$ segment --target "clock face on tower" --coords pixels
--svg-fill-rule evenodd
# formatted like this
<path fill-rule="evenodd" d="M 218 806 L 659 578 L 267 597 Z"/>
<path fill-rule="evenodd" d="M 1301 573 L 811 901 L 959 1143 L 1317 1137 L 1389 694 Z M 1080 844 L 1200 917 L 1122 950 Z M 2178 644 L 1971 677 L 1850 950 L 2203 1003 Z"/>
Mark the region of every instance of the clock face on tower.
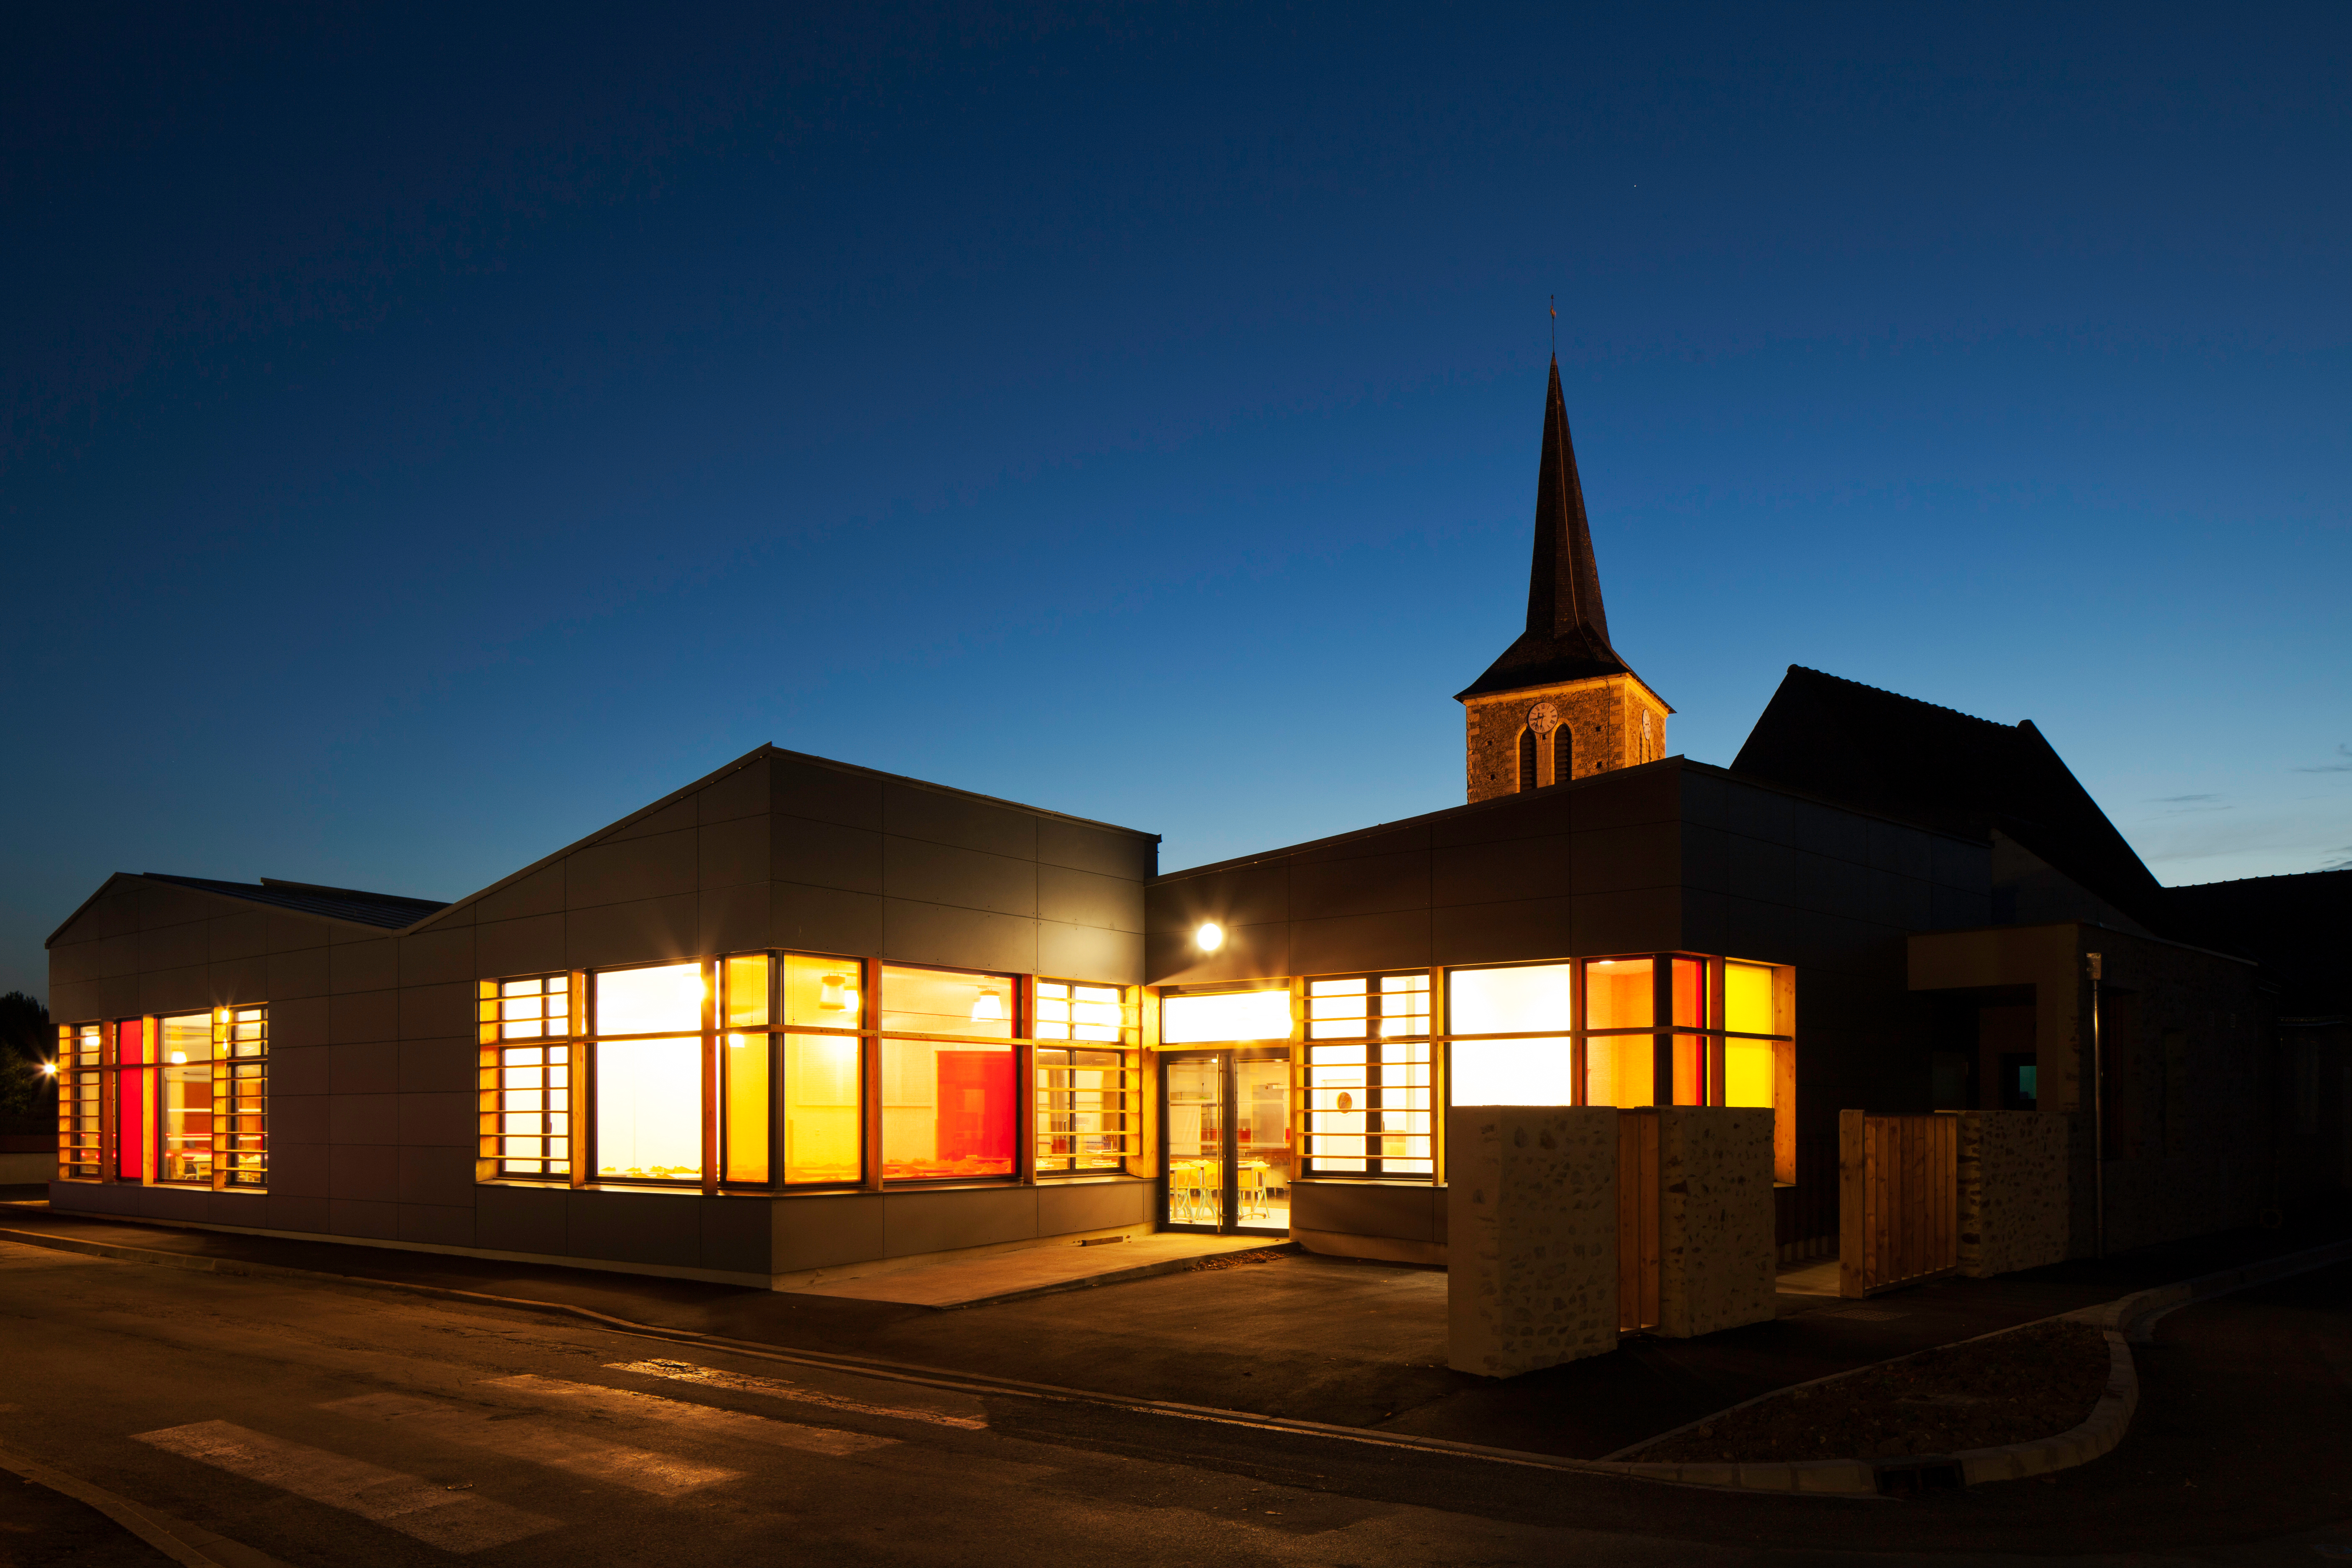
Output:
<path fill-rule="evenodd" d="M 1559 721 L 1556 707 L 1551 702 L 1544 702 L 1537 705 L 1530 710 L 1528 719 L 1528 727 L 1538 734 L 1546 734 L 1557 727 Z"/>

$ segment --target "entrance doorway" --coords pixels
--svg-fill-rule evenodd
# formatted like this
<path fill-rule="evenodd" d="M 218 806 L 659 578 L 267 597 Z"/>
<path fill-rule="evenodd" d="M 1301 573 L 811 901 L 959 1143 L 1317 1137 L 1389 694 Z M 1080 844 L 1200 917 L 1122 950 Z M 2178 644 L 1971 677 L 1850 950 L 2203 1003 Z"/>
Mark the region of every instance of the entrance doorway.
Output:
<path fill-rule="evenodd" d="M 1292 1165 L 1288 1051 L 1228 1049 L 1161 1053 L 1163 1181 L 1162 1224 L 1167 1229 L 1197 1232 L 1286 1234 L 1289 1227 L 1289 1192 Z"/>

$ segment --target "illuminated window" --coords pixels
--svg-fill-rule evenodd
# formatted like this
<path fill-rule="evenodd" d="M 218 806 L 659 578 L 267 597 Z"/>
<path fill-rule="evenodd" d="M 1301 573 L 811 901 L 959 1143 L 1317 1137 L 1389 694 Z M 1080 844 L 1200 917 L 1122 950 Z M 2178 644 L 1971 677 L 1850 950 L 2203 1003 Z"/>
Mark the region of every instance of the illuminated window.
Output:
<path fill-rule="evenodd" d="M 574 1016 L 569 976 L 554 974 L 478 984 L 478 1034 L 486 1079 L 481 1113 L 481 1154 L 502 1175 L 552 1177 L 571 1173 L 571 1064 Z"/>
<path fill-rule="evenodd" d="M 1165 995 L 1161 1003 L 1161 1041 L 1163 1045 L 1238 1043 L 1289 1040 L 1292 1029 L 1290 992 L 1286 988 Z"/>
<path fill-rule="evenodd" d="M 934 1180 L 1001 1176 L 1013 1172 L 1016 1114 L 1013 1037 L 1014 982 L 1008 976 L 894 967 L 882 969 L 880 1007 L 884 1176 L 892 1180 Z"/>
<path fill-rule="evenodd" d="M 103 1025 L 89 1024 L 59 1027 L 57 1060 L 58 1065 L 58 1175 L 66 1179 L 98 1180 L 102 1170 Z"/>
<path fill-rule="evenodd" d="M 1773 971 L 1765 965 L 1727 962 L 1724 970 L 1724 1023 L 1726 1037 L 1723 1103 L 1731 1107 L 1772 1108 L 1775 1103 L 1775 1043 L 1769 1039 L 1742 1039 L 1734 1036 L 1774 1036 Z"/>
<path fill-rule="evenodd" d="M 1517 789 L 1523 793 L 1538 788 L 1538 740 L 1532 730 L 1521 730 L 1517 743 Z"/>
<path fill-rule="evenodd" d="M 1601 1031 L 1654 1028 L 1655 1017 L 1655 964 L 1653 959 L 1597 960 L 1586 965 L 1587 1008 L 1586 1104 L 1628 1107 L 1654 1105 L 1656 1040 L 1652 1033 L 1606 1035 Z"/>
<path fill-rule="evenodd" d="M 116 1068 L 111 1096 L 116 1121 L 116 1169 L 119 1181 L 143 1182 L 148 1173 L 149 1152 L 147 1136 L 148 1080 L 145 1019 L 126 1019 L 114 1025 Z"/>
<path fill-rule="evenodd" d="M 1502 1040 L 1455 1040 L 1449 1055 L 1449 1100 L 1455 1105 L 1568 1105 L 1573 1103 L 1573 964 L 1559 963 L 1451 971 L 1448 976 L 1449 1033 L 1455 1035 L 1528 1035 L 1536 1037 Z"/>
<path fill-rule="evenodd" d="M 795 1031 L 782 1037 L 783 1180 L 791 1184 L 849 1184 L 863 1179 L 865 1152 L 861 1038 L 854 1032 L 866 1026 L 861 965 L 855 960 L 789 954 L 782 958 L 784 1023 Z"/>
<path fill-rule="evenodd" d="M 213 1019 L 207 1012 L 163 1017 L 161 1021 L 158 1111 L 160 1146 L 159 1178 L 164 1182 L 210 1184 L 212 1179 L 215 1099 Z"/>
<path fill-rule="evenodd" d="M 1306 1075 L 1307 1163 L 1309 1174 L 1427 1177 L 1434 1173 L 1431 1131 L 1431 1045 L 1425 1037 L 1431 1033 L 1429 975 L 1418 973 L 1308 981 Z"/>
<path fill-rule="evenodd" d="M 702 1180 L 702 1071 L 704 1006 L 709 991 L 704 964 L 692 963 L 597 973 L 593 977 L 596 1169 L 599 1178 L 684 1183 Z"/>
<path fill-rule="evenodd" d="M 1126 987 L 1041 980 L 1034 984 L 1036 1169 L 1042 1173 L 1119 1170 L 1139 1152 L 1139 1069 Z"/>
<path fill-rule="evenodd" d="M 215 1158 L 224 1186 L 266 1186 L 268 1171 L 267 1131 L 268 1100 L 268 1026 L 265 1007 L 215 1008 L 214 1015 L 214 1057 L 216 1105 L 215 1119 Z"/>

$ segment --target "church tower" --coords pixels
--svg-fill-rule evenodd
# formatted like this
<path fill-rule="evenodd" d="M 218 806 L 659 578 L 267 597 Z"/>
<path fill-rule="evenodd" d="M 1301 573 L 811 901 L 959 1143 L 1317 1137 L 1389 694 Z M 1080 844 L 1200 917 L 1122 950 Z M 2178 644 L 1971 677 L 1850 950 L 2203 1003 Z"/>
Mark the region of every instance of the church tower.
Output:
<path fill-rule="evenodd" d="M 1457 700 L 1465 704 L 1467 795 L 1473 803 L 1664 758 L 1668 705 L 1633 673 L 1611 645 L 1556 359 L 1551 363 L 1544 425 L 1526 631 Z"/>

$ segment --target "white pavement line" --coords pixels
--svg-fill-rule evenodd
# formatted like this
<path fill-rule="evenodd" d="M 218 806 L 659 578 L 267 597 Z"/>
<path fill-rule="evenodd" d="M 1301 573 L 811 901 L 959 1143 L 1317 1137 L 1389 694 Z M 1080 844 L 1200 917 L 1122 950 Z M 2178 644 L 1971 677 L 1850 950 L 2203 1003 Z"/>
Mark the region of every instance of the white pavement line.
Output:
<path fill-rule="evenodd" d="M 185 1568 L 224 1568 L 220 1562 L 184 1541 L 127 1499 L 28 1458 L 0 1449 L 0 1468 L 91 1507 Z"/>
<path fill-rule="evenodd" d="M 565 1469 L 658 1496 L 674 1497 L 740 1476 L 740 1471 L 695 1463 L 501 1415 L 489 1410 L 471 1409 L 428 1398 L 387 1392 L 325 1403 L 320 1408 L 352 1417 L 386 1423 L 435 1438 Z"/>
<path fill-rule="evenodd" d="M 798 1385 L 786 1380 L 771 1379 L 677 1361 L 656 1360 L 607 1364 L 606 1369 L 756 1394 L 826 1407 L 850 1413 L 925 1422 L 946 1426 L 976 1430 L 988 1428 L 986 1418 L 955 1415 L 933 1409 L 875 1405 Z"/>
<path fill-rule="evenodd" d="M 522 1374 L 487 1381 L 483 1386 L 522 1394 L 537 1404 L 684 1426 L 704 1433 L 826 1455 L 842 1456 L 895 1445 L 899 1439 L 844 1430 L 808 1426 L 628 1390 Z"/>
<path fill-rule="evenodd" d="M 497 1546 L 559 1527 L 559 1521 L 338 1454 L 271 1436 L 218 1420 L 133 1435 L 135 1440 L 352 1513 L 451 1552 L 464 1553 Z"/>

